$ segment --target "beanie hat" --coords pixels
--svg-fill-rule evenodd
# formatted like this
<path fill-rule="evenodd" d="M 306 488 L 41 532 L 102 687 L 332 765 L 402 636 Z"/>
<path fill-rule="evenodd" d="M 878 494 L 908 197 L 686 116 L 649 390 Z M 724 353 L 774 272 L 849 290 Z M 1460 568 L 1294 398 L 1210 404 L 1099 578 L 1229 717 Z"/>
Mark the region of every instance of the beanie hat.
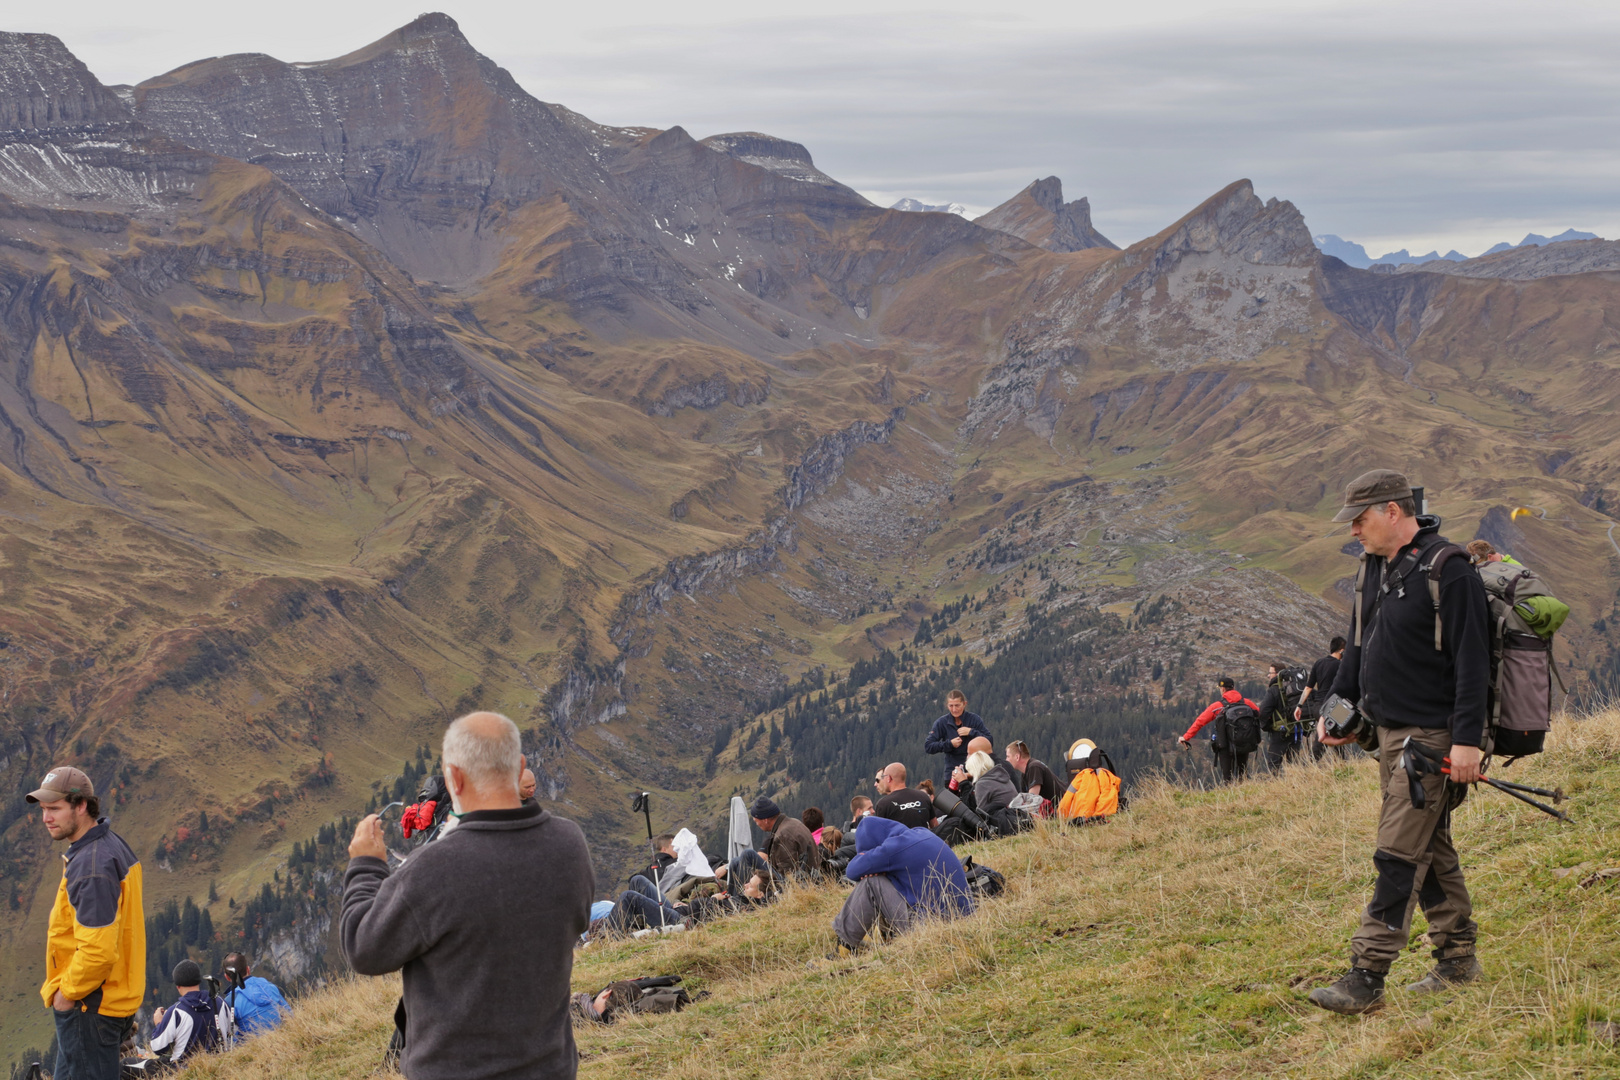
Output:
<path fill-rule="evenodd" d="M 755 800 L 749 811 L 751 817 L 761 820 L 769 820 L 780 816 L 782 812 L 779 806 L 769 798 L 762 795 Z"/>
<path fill-rule="evenodd" d="M 190 959 L 186 959 L 179 962 L 173 970 L 173 981 L 175 986 L 196 986 L 201 984 L 202 976 L 199 965 Z"/>

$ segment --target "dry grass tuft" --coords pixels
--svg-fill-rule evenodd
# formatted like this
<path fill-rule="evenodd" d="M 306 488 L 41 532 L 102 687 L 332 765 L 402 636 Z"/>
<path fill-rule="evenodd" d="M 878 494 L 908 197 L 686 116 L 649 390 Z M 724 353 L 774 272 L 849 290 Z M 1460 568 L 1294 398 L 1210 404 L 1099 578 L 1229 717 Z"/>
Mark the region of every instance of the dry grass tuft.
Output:
<path fill-rule="evenodd" d="M 1078 1061 L 1117 1077 L 1620 1077 L 1620 1054 L 1611 1035 L 1620 1016 L 1620 978 L 1614 926 L 1620 925 L 1620 881 L 1553 871 L 1620 866 L 1620 709 L 1560 726 L 1548 754 L 1513 767 L 1512 778 L 1571 792 L 1573 824 L 1563 826 L 1493 791 L 1472 794 L 1455 822 L 1481 924 L 1485 982 L 1435 1002 L 1410 999 L 1398 990 L 1428 968 L 1419 917 L 1411 952 L 1396 965 L 1388 1008 L 1361 1020 L 1330 1016 L 1305 1003 L 1305 992 L 1337 975 L 1372 880 L 1371 838 L 1376 817 L 1376 777 L 1370 761 L 1306 766 L 1219 792 L 1191 792 L 1163 783 L 1147 784 L 1129 813 L 1105 828 L 1048 830 L 973 850 L 1008 878 L 1008 893 L 965 921 L 930 924 L 865 956 L 829 963 L 830 921 L 845 893 L 837 888 L 795 890 L 777 906 L 669 938 L 613 944 L 578 956 L 574 987 L 592 990 L 622 976 L 677 972 L 710 997 L 686 1012 L 578 1032 L 587 1077 L 670 1075 L 696 1080 L 748 1077 L 1018 1077 L 1071 1072 Z M 197 1070 L 201 1075 L 237 1078 L 363 1075 L 376 1066 L 396 992 L 393 980 L 355 980 L 303 1001 L 296 1024 Z"/>

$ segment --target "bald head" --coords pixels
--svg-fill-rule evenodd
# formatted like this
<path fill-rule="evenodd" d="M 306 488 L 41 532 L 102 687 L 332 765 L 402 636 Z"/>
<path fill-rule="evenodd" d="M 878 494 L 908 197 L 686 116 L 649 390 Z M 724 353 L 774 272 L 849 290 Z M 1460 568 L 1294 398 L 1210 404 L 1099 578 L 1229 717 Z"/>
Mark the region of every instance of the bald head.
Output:
<path fill-rule="evenodd" d="M 970 755 L 977 752 L 982 752 L 986 754 L 993 754 L 993 747 L 991 741 L 987 738 L 979 736 L 970 740 L 967 746 L 967 754 Z"/>
<path fill-rule="evenodd" d="M 897 790 L 905 787 L 907 782 L 907 767 L 902 763 L 895 762 L 888 765 L 885 770 L 885 774 L 888 781 L 890 790 Z"/>
<path fill-rule="evenodd" d="M 452 769 L 458 774 L 461 784 L 484 798 L 505 800 L 509 798 L 517 805 L 520 774 L 525 766 L 521 750 L 521 737 L 514 723 L 503 715 L 491 712 L 475 712 L 454 720 L 444 735 L 442 753 L 448 780 Z"/>

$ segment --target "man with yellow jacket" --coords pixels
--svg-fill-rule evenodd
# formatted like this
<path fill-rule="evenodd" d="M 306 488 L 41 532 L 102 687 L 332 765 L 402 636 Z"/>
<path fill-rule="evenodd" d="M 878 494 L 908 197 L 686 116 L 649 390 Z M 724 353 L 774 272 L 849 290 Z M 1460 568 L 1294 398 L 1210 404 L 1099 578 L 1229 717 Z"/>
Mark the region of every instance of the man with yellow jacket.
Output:
<path fill-rule="evenodd" d="M 109 828 L 89 777 L 76 768 L 64 766 L 53 769 L 26 799 L 41 807 L 43 823 L 54 840 L 67 843 L 64 872 L 49 921 L 45 981 L 40 991 L 45 1005 L 54 1011 L 59 1048 L 54 1071 L 54 1080 L 117 1080 L 120 1070 L 119 1049 L 145 996 L 146 947 L 142 897 L 142 868 L 130 847 Z"/>

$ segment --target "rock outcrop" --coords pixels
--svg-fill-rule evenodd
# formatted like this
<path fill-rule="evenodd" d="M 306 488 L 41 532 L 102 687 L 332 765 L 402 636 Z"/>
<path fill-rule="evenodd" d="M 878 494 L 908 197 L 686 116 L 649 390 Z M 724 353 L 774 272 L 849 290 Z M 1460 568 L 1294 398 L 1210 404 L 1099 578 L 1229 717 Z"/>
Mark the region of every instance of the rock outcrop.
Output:
<path fill-rule="evenodd" d="M 975 220 L 981 226 L 1009 233 L 1038 246 L 1059 252 L 1071 252 L 1094 248 L 1119 249 L 1092 226 L 1088 199 L 1084 197 L 1069 203 L 1063 201 L 1061 180 L 1054 175 L 1033 182 L 1016 196 Z"/>

